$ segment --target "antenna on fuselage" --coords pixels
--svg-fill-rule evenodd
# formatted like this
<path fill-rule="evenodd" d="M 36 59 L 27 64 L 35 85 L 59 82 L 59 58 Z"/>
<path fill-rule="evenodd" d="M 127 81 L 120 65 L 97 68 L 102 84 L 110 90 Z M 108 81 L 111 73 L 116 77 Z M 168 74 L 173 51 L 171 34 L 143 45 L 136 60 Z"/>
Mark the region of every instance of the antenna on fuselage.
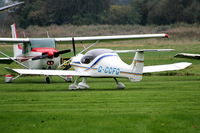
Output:
<path fill-rule="evenodd" d="M 23 34 L 24 38 L 26 38 L 26 34 L 23 30 Z"/>
<path fill-rule="evenodd" d="M 49 33 L 50 32 L 46 31 L 47 37 L 50 38 Z"/>

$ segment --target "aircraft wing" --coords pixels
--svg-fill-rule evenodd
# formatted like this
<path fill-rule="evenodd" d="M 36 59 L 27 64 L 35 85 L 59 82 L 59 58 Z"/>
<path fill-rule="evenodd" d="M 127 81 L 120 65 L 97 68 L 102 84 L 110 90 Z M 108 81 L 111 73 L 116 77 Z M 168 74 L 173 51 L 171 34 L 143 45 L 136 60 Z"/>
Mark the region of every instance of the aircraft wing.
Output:
<path fill-rule="evenodd" d="M 0 58 L 0 64 L 10 64 L 14 61 L 12 60 L 15 60 L 15 58 L 9 59 L 11 58 Z"/>
<path fill-rule="evenodd" d="M 113 50 L 114 52 L 119 53 L 125 53 L 134 52 L 132 53 L 137 52 L 167 52 L 174 51 L 174 49 L 138 49 L 136 50 Z"/>
<path fill-rule="evenodd" d="M 55 42 L 59 43 L 64 42 L 68 43 L 67 42 L 71 43 L 74 39 L 75 42 L 83 42 L 100 41 L 107 41 L 124 40 L 140 39 L 157 38 L 167 38 L 168 36 L 168 34 L 144 34 L 140 35 L 125 35 L 109 36 L 99 36 L 83 37 L 71 37 L 55 38 L 50 38 L 56 41 Z M 0 38 L 0 42 L 5 43 L 26 43 L 30 42 L 31 39 L 44 40 L 48 38 Z"/>
<path fill-rule="evenodd" d="M 6 6 L 0 8 L 0 12 L 1 11 L 14 7 L 25 3 L 23 2 L 19 2 L 14 4 Z"/>
<path fill-rule="evenodd" d="M 186 68 L 192 64 L 193 63 L 184 62 L 180 62 L 182 63 L 176 63 L 172 64 L 162 65 L 149 66 L 145 66 L 143 69 L 143 73 L 147 73 L 156 72 L 168 71 L 181 70 Z"/>
<path fill-rule="evenodd" d="M 53 75 L 51 76 L 57 75 L 64 76 L 68 75 L 77 76 L 90 76 L 90 74 L 86 72 L 71 71 L 59 70 L 37 70 L 33 69 L 35 70 L 31 69 L 16 69 L 4 68 L 10 72 L 15 73 L 16 73 L 24 75 L 46 75 L 50 76 Z"/>
<path fill-rule="evenodd" d="M 189 58 L 200 59 L 200 54 L 196 54 L 184 53 L 179 53 L 175 55 L 175 57 L 184 58 Z"/>
<path fill-rule="evenodd" d="M 55 38 L 55 41 L 58 42 L 72 42 L 73 38 L 75 42 L 95 41 L 108 41 L 121 40 L 125 40 L 140 39 L 156 38 L 168 38 L 168 34 L 142 34 L 140 35 L 124 35 L 108 36 L 98 36 L 84 37 L 64 38 Z"/>

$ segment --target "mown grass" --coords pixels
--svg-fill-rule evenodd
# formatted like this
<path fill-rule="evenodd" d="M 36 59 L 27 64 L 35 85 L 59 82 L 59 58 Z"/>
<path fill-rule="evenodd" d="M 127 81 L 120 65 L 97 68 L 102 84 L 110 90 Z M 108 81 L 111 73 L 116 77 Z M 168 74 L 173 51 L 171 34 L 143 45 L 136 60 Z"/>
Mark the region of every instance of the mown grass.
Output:
<path fill-rule="evenodd" d="M 89 82 L 91 89 L 87 91 L 67 91 L 68 84 L 60 81 L 60 79 L 54 78 L 54 83 L 48 84 L 39 83 L 37 82 L 43 80 L 43 77 L 28 77 L 31 82 L 27 82 L 27 78 L 23 78 L 12 84 L 4 84 L 1 77 L 0 92 L 0 129 L 4 132 L 118 132 L 147 132 L 151 133 L 156 132 L 177 132 L 190 133 L 199 132 L 200 115 L 199 111 L 200 109 L 199 76 L 154 76 L 152 77 L 146 76 L 142 82 L 136 83 L 131 83 L 125 79 L 120 80 L 127 85 L 127 89 L 123 90 L 115 90 L 111 79 L 89 79 Z"/>
<path fill-rule="evenodd" d="M 164 64 L 187 61 L 194 64 L 186 69 L 181 71 L 157 73 L 150 76 L 145 76 L 141 82 L 133 83 L 126 79 L 118 79 L 126 85 L 126 90 L 115 90 L 115 83 L 113 79 L 97 79 L 89 78 L 88 83 L 92 89 L 84 91 L 68 91 L 68 87 L 69 83 L 65 83 L 62 79 L 54 76 L 51 84 L 46 84 L 43 76 L 25 76 L 18 79 L 11 84 L 5 84 L 3 76 L 6 72 L 3 67 L 8 66 L 14 68 L 19 67 L 14 63 L 10 65 L 0 65 L 1 74 L 0 83 L 0 131 L 4 133 L 11 132 L 62 132 L 68 132 L 72 133 L 83 132 L 91 132 L 98 133 L 102 132 L 117 133 L 125 132 L 129 133 L 196 133 L 200 132 L 200 70 L 199 72 L 200 64 L 199 60 L 176 58 L 172 57 L 177 53 L 182 52 L 199 53 L 200 46 L 200 42 L 197 37 L 198 35 L 198 26 L 181 28 L 165 26 L 156 28 L 152 30 L 152 27 L 148 27 L 149 31 L 171 31 L 172 36 L 168 39 L 160 39 L 140 40 L 116 42 L 102 42 L 92 48 L 130 49 L 138 49 L 171 48 L 177 50 L 171 52 L 145 53 L 145 65 L 153 65 Z M 131 53 L 119 54 L 126 63 L 131 63 L 134 55 Z M 0 45 L 0 49 L 12 56 L 12 50 L 11 45 L 4 47 L 4 45 Z M 107 32 L 109 26 L 99 27 L 91 26 L 92 28 L 97 29 L 102 32 Z M 60 44 L 57 49 L 64 49 L 71 48 L 70 44 Z M 194 35 L 191 39 L 185 35 L 181 38 L 182 34 L 181 30 Z M 80 44 L 77 44 L 77 51 L 81 51 L 84 47 Z M 146 33 L 142 27 L 138 27 L 138 31 Z M 100 35 L 104 33 L 92 33 L 89 35 Z M 71 57 L 72 53 L 63 56 Z M 108 34 L 115 34 L 113 31 Z M 120 29 L 126 28 L 122 26 Z M 80 31 L 80 35 L 84 31 Z M 130 26 L 126 29 L 131 29 Z M 83 30 L 83 28 L 77 30 Z"/>

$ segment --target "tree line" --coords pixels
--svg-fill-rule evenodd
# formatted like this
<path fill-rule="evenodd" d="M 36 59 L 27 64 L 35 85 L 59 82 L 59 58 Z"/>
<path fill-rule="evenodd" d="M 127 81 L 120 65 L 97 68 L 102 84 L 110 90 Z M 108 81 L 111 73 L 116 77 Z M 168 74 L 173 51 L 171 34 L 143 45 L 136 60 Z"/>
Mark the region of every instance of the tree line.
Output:
<path fill-rule="evenodd" d="M 200 0 L 127 0 L 129 4 L 113 4 L 113 0 L 44 0 L 23 0 L 26 4 L 22 7 L 17 10 L 13 15 L 13 13 L 10 15 L 14 16 L 14 20 L 18 22 L 20 26 L 25 28 L 30 25 L 34 25 L 45 26 L 53 24 L 59 24 L 57 25 L 68 24 L 80 25 L 97 24 L 132 24 L 147 25 L 151 24 L 162 25 L 178 23 L 182 22 L 191 24 L 196 23 L 200 23 Z"/>

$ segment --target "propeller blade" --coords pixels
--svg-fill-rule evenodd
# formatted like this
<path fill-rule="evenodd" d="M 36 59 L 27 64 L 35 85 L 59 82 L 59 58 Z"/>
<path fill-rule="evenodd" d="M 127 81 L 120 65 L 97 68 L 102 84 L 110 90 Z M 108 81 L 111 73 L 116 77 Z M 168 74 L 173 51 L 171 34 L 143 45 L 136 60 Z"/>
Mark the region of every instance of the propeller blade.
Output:
<path fill-rule="evenodd" d="M 32 60 L 37 60 L 41 59 L 48 58 L 48 54 L 44 54 L 44 55 L 33 57 Z"/>
<path fill-rule="evenodd" d="M 74 56 L 76 56 L 76 50 L 74 37 L 72 38 L 72 42 L 73 48 Z"/>
<path fill-rule="evenodd" d="M 54 56 L 57 57 L 61 54 L 63 54 L 71 52 L 71 49 L 69 49 L 60 51 L 54 53 Z"/>

